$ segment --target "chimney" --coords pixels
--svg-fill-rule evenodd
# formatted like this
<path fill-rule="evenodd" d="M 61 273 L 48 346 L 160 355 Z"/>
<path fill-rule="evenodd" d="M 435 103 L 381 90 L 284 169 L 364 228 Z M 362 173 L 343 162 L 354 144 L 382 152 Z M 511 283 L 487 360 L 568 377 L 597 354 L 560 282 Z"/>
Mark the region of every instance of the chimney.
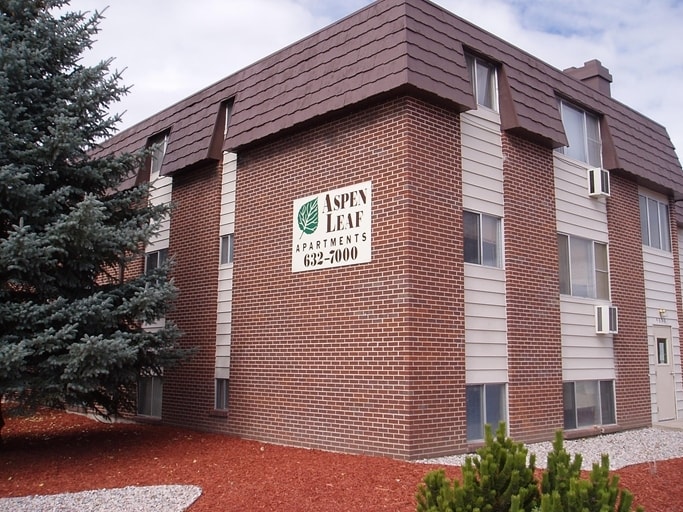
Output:
<path fill-rule="evenodd" d="M 603 66 L 599 60 L 594 59 L 590 61 L 585 62 L 583 66 L 579 68 L 573 67 L 565 69 L 564 73 L 574 78 L 583 82 L 592 88 L 607 96 L 611 96 L 610 85 L 612 81 L 612 76 L 607 68 Z"/>

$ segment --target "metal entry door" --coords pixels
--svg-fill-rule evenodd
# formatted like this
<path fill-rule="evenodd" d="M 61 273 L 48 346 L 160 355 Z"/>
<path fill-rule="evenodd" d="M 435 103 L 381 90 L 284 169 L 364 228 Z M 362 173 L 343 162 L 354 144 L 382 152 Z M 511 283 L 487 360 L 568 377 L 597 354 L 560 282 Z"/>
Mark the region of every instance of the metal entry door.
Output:
<path fill-rule="evenodd" d="M 671 326 L 655 326 L 654 332 L 655 338 L 656 385 L 656 396 L 658 407 L 658 421 L 662 421 L 676 419 L 675 385 L 672 352 L 672 347 Z"/>

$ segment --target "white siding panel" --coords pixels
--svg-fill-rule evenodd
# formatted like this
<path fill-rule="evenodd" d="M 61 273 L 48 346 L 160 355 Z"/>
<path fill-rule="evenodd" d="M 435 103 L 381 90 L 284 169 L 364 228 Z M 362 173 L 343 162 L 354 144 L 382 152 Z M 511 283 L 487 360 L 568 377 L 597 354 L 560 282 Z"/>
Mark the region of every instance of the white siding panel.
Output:
<path fill-rule="evenodd" d="M 473 111 L 461 115 L 462 143 L 462 176 L 463 208 L 502 217 L 504 212 L 502 168 L 503 162 L 499 118 L 495 113 L 478 111 Z"/>
<path fill-rule="evenodd" d="M 173 181 L 171 177 L 162 176 L 156 179 L 150 184 L 149 195 L 149 202 L 154 205 L 170 204 L 172 197 L 172 187 Z M 168 249 L 170 236 L 170 217 L 166 217 L 160 221 L 158 232 L 150 238 L 149 242 L 145 248 L 145 253 L 150 253 L 158 251 L 162 249 Z M 166 318 L 162 318 L 152 323 L 145 323 L 143 327 L 147 330 L 156 331 L 164 327 Z"/>
<path fill-rule="evenodd" d="M 606 379 L 614 379 L 616 374 L 614 360 L 613 336 L 595 334 L 595 306 L 606 302 L 593 299 L 588 299 L 566 296 L 561 296 L 560 300 L 563 376 L 563 380 L 568 381 Z M 609 241 L 605 198 L 596 198 L 588 196 L 587 170 L 588 166 L 566 158 L 562 154 L 554 153 L 554 175 L 557 227 L 558 232 L 574 236 L 605 243 Z"/>
<path fill-rule="evenodd" d="M 678 328 L 676 314 L 676 293 L 674 277 L 673 254 L 643 246 L 643 257 L 646 303 L 649 325 L 663 321 L 659 314 L 660 309 L 666 310 L 666 322 L 675 322 L 675 327 Z"/>
<path fill-rule="evenodd" d="M 229 357 L 230 355 L 230 340 L 228 336 L 227 343 L 219 345 L 217 345 L 216 354 L 217 357 Z"/>
<path fill-rule="evenodd" d="M 221 336 L 228 335 L 228 337 L 231 333 L 231 319 L 228 315 L 222 322 L 217 322 L 217 338 Z"/>
<path fill-rule="evenodd" d="M 230 379 L 230 357 L 225 361 L 216 359 L 216 379 Z"/>
<path fill-rule="evenodd" d="M 613 335 L 600 335 L 595 333 L 595 302 L 567 297 L 562 297 L 560 304 L 562 327 L 562 344 L 563 380 L 567 381 L 605 379 L 615 379 L 615 374 L 613 340 Z"/>
<path fill-rule="evenodd" d="M 466 382 L 472 384 L 478 384 L 494 382 L 507 382 L 507 340 L 505 272 L 501 269 L 465 264 L 465 323 L 466 355 Z M 493 112 L 476 110 L 461 115 L 462 141 L 462 176 L 463 208 L 500 217 L 504 216 L 503 179 L 503 160 L 499 116 Z"/>
<path fill-rule="evenodd" d="M 231 316 L 232 306 L 233 264 L 219 265 L 217 311 L 216 336 L 216 350 L 215 377 L 229 379 L 230 371 Z M 237 160 L 235 153 L 224 153 L 221 192 L 220 227 L 220 237 L 234 232 Z"/>
<path fill-rule="evenodd" d="M 674 254 L 664 251 L 643 246 L 643 256 L 646 304 L 648 328 L 648 349 L 650 361 L 650 385 L 652 396 L 651 402 L 653 406 L 652 417 L 653 421 L 657 421 L 656 370 L 656 359 L 654 326 L 664 324 L 672 326 L 672 352 L 674 367 L 674 378 L 676 394 L 676 403 L 678 418 L 683 417 L 683 375 L 681 375 L 681 354 L 679 321 L 677 317 L 676 296 L 676 290 L 674 276 Z M 664 315 L 660 316 L 660 309 L 664 311 Z M 679 253 L 678 257 L 680 262 L 681 257 Z"/>
<path fill-rule="evenodd" d="M 226 281 L 232 281 L 233 277 L 233 264 L 227 264 L 219 266 L 219 278 L 220 284 L 225 284 Z M 232 288 L 232 284 L 230 282 L 229 286 L 230 290 Z M 227 288 L 221 288 L 219 285 L 219 290 L 224 289 L 229 289 Z"/>
<path fill-rule="evenodd" d="M 232 295 L 232 288 L 227 290 L 218 292 L 218 303 L 226 303 L 225 307 L 221 310 L 227 311 L 231 311 Z"/>
<path fill-rule="evenodd" d="M 558 231 L 564 233 L 606 243 L 608 239 L 606 212 L 606 198 L 593 198 L 588 195 L 586 168 L 566 159 L 556 153 L 554 159 L 557 226 Z"/>
<path fill-rule="evenodd" d="M 154 205 L 169 204 L 172 199 L 172 178 L 163 176 L 158 178 L 151 183 L 149 195 L 150 199 L 150 203 Z M 153 236 L 146 248 L 146 252 L 152 252 L 169 247 L 170 229 L 170 218 L 166 218 L 161 221 L 158 233 Z"/>

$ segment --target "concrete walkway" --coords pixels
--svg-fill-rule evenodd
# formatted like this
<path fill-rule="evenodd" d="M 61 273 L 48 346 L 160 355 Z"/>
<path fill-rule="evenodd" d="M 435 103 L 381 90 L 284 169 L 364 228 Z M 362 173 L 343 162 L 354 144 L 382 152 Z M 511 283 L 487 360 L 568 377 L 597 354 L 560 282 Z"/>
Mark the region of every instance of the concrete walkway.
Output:
<path fill-rule="evenodd" d="M 678 430 L 683 431 L 683 419 L 678 419 L 674 420 L 670 420 L 658 422 L 653 424 L 653 427 L 658 428 L 669 430 Z"/>

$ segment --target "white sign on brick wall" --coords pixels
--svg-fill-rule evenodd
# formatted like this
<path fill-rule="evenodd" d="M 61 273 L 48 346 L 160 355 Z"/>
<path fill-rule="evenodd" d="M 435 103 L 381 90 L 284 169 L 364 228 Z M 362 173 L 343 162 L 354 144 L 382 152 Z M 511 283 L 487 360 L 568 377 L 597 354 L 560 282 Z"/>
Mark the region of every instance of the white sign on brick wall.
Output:
<path fill-rule="evenodd" d="M 292 272 L 314 270 L 371 262 L 371 221 L 372 181 L 357 184 L 298 199 L 293 202 Z"/>

